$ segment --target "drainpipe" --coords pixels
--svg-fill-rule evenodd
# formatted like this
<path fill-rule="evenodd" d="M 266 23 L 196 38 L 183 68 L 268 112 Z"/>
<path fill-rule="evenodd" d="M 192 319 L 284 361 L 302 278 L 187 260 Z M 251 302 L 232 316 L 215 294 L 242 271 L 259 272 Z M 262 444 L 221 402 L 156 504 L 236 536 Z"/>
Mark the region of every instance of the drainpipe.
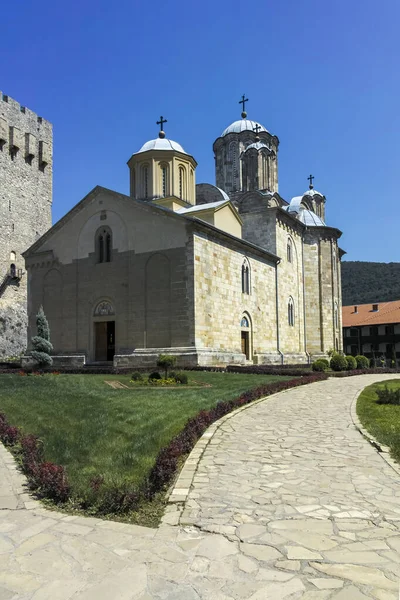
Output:
<path fill-rule="evenodd" d="M 278 290 L 278 265 L 280 264 L 281 260 L 279 259 L 276 264 L 275 276 L 276 288 L 276 325 L 277 329 L 276 333 L 277 337 L 277 351 L 278 353 L 281 357 L 281 363 L 283 366 L 284 362 L 284 354 L 281 352 L 280 347 L 279 323 L 279 311 Z"/>

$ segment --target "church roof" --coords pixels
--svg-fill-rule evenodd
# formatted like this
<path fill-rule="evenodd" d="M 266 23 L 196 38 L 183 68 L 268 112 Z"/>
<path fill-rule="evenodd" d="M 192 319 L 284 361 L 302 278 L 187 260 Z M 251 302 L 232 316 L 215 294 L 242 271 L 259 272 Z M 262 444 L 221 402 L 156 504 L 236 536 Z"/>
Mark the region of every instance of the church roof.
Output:
<path fill-rule="evenodd" d="M 223 200 L 210 203 L 207 204 L 195 205 L 189 208 L 182 208 L 176 211 L 179 214 L 187 214 L 192 212 L 196 212 L 213 209 L 223 205 L 229 202 L 229 196 L 227 200 Z"/>
<path fill-rule="evenodd" d="M 312 211 L 308 209 L 305 209 L 301 208 L 298 217 L 299 221 L 303 223 L 307 226 L 326 226 L 325 222 L 317 215 Z"/>
<path fill-rule="evenodd" d="M 151 140 L 147 141 L 140 149 L 136 154 L 144 152 L 151 150 L 172 150 L 187 154 L 183 148 L 180 144 L 172 140 L 166 138 L 162 138 L 158 137 L 158 138 Z"/>
<path fill-rule="evenodd" d="M 312 189 L 305 190 L 307 191 L 302 195 L 305 196 L 312 196 L 317 195 L 323 197 L 325 196 L 313 188 Z"/>
<path fill-rule="evenodd" d="M 230 125 L 221 133 L 221 138 L 230 133 L 240 133 L 246 130 L 254 132 L 254 128 L 258 125 L 260 127 L 259 132 L 262 131 L 267 132 L 266 128 L 260 124 L 255 121 L 250 120 L 246 119 L 241 119 L 234 122 Z"/>

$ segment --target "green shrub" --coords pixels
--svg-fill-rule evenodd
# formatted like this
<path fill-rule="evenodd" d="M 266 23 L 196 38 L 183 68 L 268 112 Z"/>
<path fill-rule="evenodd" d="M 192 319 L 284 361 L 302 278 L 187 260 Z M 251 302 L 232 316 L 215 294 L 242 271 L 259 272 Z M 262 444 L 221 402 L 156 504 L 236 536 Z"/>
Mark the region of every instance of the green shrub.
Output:
<path fill-rule="evenodd" d="M 188 377 L 186 373 L 184 372 L 176 372 L 178 373 L 174 373 L 174 377 L 175 381 L 181 384 L 188 384 Z M 172 373 L 170 376 L 172 377 Z"/>
<path fill-rule="evenodd" d="M 334 354 L 331 359 L 330 362 L 330 366 L 333 371 L 344 371 L 348 369 L 348 364 L 345 356 L 338 354 Z"/>
<path fill-rule="evenodd" d="M 325 359 L 318 359 L 312 363 L 312 370 L 318 372 L 324 372 L 328 369 L 329 365 L 328 361 Z"/>
<path fill-rule="evenodd" d="M 133 381 L 143 381 L 143 375 L 139 372 L 134 372 L 133 374 L 132 372 L 131 379 Z"/>
<path fill-rule="evenodd" d="M 54 349 L 50 341 L 50 329 L 42 307 L 41 305 L 36 316 L 37 335 L 32 338 L 31 341 L 33 348 L 30 354 L 39 366 L 50 366 L 53 364 L 53 360 L 50 355 L 50 352 Z"/>
<path fill-rule="evenodd" d="M 156 371 L 151 373 L 150 374 L 148 378 L 149 381 L 154 380 L 161 380 L 162 378 L 159 372 Z"/>
<path fill-rule="evenodd" d="M 177 360 L 176 356 L 168 355 L 164 355 L 160 354 L 158 358 L 157 363 L 157 367 L 164 369 L 165 373 L 165 379 L 169 378 L 168 377 L 168 371 L 171 367 L 175 366 Z"/>
<path fill-rule="evenodd" d="M 345 356 L 347 363 L 347 369 L 349 370 L 353 370 L 357 368 L 357 363 L 356 358 L 350 355 Z"/>
<path fill-rule="evenodd" d="M 385 384 L 385 388 L 376 388 L 376 393 L 378 397 L 377 403 L 380 404 L 400 405 L 400 388 L 390 389 Z"/>
<path fill-rule="evenodd" d="M 357 368 L 358 369 L 368 369 L 369 367 L 370 362 L 368 358 L 362 355 L 358 355 L 355 357 Z"/>

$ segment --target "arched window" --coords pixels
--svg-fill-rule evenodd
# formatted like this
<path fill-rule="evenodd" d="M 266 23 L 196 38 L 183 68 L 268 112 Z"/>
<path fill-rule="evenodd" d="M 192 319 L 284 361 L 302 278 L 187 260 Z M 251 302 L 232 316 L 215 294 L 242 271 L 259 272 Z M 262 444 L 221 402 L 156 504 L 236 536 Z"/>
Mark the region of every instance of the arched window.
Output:
<path fill-rule="evenodd" d="M 241 327 L 244 328 L 249 328 L 249 322 L 246 316 L 243 316 L 241 320 Z"/>
<path fill-rule="evenodd" d="M 148 199 L 149 195 L 149 170 L 148 165 L 144 165 L 142 168 L 142 181 L 143 197 Z"/>
<path fill-rule="evenodd" d="M 290 297 L 288 303 L 288 322 L 289 326 L 294 326 L 295 321 L 294 306 L 294 302 L 292 297 Z"/>
<path fill-rule="evenodd" d="M 168 196 L 169 192 L 169 187 L 168 182 L 169 184 L 168 177 L 168 165 L 163 164 L 162 166 L 161 164 L 161 195 L 164 197 Z"/>
<path fill-rule="evenodd" d="M 10 266 L 10 276 L 11 278 L 15 278 L 16 276 L 16 266 L 13 262 Z"/>
<path fill-rule="evenodd" d="M 15 251 L 11 251 L 10 254 L 10 262 L 14 263 L 16 260 L 16 255 Z"/>
<path fill-rule="evenodd" d="M 291 263 L 293 260 L 293 253 L 292 240 L 289 238 L 288 237 L 287 244 L 287 261 Z"/>
<path fill-rule="evenodd" d="M 337 329 L 339 325 L 338 320 L 338 306 L 336 301 L 335 300 L 334 311 L 334 320 L 335 328 Z"/>
<path fill-rule="evenodd" d="M 185 171 L 184 167 L 180 166 L 179 169 L 179 197 L 183 200 L 186 196 L 186 186 L 185 175 Z"/>
<path fill-rule="evenodd" d="M 245 259 L 242 265 L 242 293 L 249 294 L 250 294 L 250 267 L 249 263 L 247 259 Z"/>
<path fill-rule="evenodd" d="M 111 262 L 112 254 L 112 235 L 111 231 L 107 228 L 102 228 L 97 234 L 96 246 L 97 258 L 97 262 L 100 263 Z"/>

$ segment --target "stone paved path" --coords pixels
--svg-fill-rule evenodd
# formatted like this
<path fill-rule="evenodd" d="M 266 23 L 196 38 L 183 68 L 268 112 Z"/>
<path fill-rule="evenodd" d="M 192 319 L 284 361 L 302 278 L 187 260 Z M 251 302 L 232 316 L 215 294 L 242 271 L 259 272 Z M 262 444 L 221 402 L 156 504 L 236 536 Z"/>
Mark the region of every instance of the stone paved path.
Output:
<path fill-rule="evenodd" d="M 373 375 L 326 381 L 281 393 L 251 407 L 226 421 L 217 431 L 202 457 L 179 526 L 166 525 L 177 518 L 176 505 L 169 506 L 165 522 L 158 530 L 72 516 L 46 510 L 24 493 L 23 478 L 16 470 L 8 451 L 0 447 L 0 600 L 101 600 L 105 599 L 138 600 L 329 600 L 398 600 L 400 572 L 400 477 L 354 427 L 350 415 L 351 400 L 364 386 L 386 377 Z"/>

